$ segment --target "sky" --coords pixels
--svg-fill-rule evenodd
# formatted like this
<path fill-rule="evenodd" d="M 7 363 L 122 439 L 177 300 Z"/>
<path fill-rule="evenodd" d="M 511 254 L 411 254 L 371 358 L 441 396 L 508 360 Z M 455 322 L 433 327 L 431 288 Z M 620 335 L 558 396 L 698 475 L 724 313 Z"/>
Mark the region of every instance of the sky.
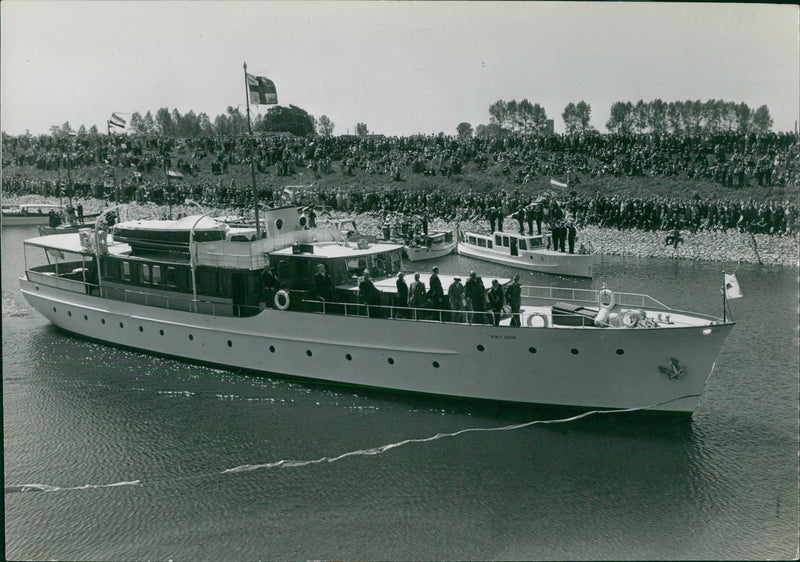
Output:
<path fill-rule="evenodd" d="M 162 107 L 208 114 L 212 120 L 231 106 L 245 110 L 244 61 L 250 73 L 273 79 L 281 106 L 297 105 L 316 117 L 327 115 L 335 125 L 334 134 L 354 133 L 357 122 L 365 122 L 370 132 L 389 135 L 455 133 L 458 123 L 489 124 L 488 107 L 498 100 L 527 99 L 544 107 L 557 132 L 565 130 L 561 114 L 569 102 L 586 101 L 592 108 L 592 125 L 603 133 L 612 102 L 661 99 L 665 101 L 721 99 L 770 109 L 776 131 L 795 131 L 800 105 L 800 47 L 798 7 L 789 5 L 688 3 L 500 2 L 279 2 L 39 1 L 3 0 L 0 4 L 0 127 L 9 134 L 42 133 L 67 121 L 75 129 L 83 125 L 104 131 L 111 113 L 155 112 Z"/>

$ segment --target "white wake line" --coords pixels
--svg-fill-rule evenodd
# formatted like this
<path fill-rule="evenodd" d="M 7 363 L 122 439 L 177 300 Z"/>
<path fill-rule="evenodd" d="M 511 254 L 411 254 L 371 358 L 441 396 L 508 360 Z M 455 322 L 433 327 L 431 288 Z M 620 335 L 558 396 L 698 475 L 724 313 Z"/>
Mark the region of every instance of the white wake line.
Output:
<path fill-rule="evenodd" d="M 333 457 L 328 456 L 313 460 L 281 460 L 269 463 L 241 465 L 218 472 L 209 473 L 193 476 L 144 482 L 140 480 L 128 481 L 100 485 L 92 484 L 65 488 L 40 484 L 13 485 L 5 487 L 5 493 L 22 492 L 44 492 L 69 491 L 131 486 L 142 486 L 146 484 L 171 482 L 204 478 L 218 475 L 250 472 L 263 469 L 278 468 L 293 468 L 325 463 L 332 463 L 353 456 L 369 456 L 381 454 L 387 451 L 410 444 L 431 442 L 439 439 L 456 437 L 467 433 L 480 432 L 507 431 L 516 430 L 535 425 L 569 423 L 593 415 L 603 415 L 624 413 L 650 409 L 686 398 L 699 396 L 695 394 L 678 397 L 653 405 L 623 409 L 603 410 L 593 410 L 567 418 L 547 420 L 538 420 L 506 426 L 487 428 L 468 428 L 449 433 L 438 433 L 432 436 L 423 438 L 413 438 L 373 448 L 352 451 Z"/>

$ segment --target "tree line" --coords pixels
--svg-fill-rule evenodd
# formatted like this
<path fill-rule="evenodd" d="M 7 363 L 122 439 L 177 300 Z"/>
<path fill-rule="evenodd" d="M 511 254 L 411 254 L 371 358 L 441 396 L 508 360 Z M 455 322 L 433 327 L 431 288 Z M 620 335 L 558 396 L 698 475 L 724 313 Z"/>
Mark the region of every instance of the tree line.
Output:
<path fill-rule="evenodd" d="M 619 101 L 612 104 L 606 128 L 610 133 L 625 134 L 653 133 L 661 135 L 739 133 L 763 133 L 771 131 L 773 120 L 766 104 L 752 110 L 747 104 L 712 99 L 705 101 L 664 101 L 658 99 L 646 102 L 640 99 L 637 103 Z M 154 113 L 131 113 L 127 130 L 132 134 L 192 137 L 213 135 L 238 136 L 248 134 L 247 119 L 238 107 L 228 106 L 225 113 L 216 116 L 212 122 L 207 113 L 190 111 L 182 114 L 176 109 L 160 108 Z M 459 137 L 503 135 L 507 133 L 528 134 L 544 134 L 548 132 L 548 117 L 543 105 L 525 100 L 499 100 L 489 106 L 490 123 L 473 128 L 471 124 L 462 121 L 455 129 Z M 303 109 L 293 105 L 272 107 L 264 114 L 253 117 L 252 128 L 254 132 L 287 132 L 299 136 L 331 136 L 336 125 L 326 115 L 316 118 Z M 591 105 L 583 100 L 567 104 L 561 115 L 567 135 L 597 133 L 591 125 Z M 69 123 L 51 127 L 51 133 L 55 136 L 71 132 Z M 361 137 L 370 134 L 366 124 L 358 122 L 355 133 Z M 77 133 L 82 136 L 88 132 L 82 125 Z M 97 127 L 93 126 L 88 133 L 98 134 Z"/>

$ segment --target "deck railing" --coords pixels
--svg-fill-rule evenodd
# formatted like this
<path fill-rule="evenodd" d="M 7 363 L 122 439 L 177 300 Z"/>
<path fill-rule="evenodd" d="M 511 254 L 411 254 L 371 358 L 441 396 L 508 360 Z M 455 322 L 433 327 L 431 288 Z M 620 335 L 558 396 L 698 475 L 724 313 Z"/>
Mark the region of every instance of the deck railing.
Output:
<path fill-rule="evenodd" d="M 57 275 L 50 271 L 38 271 L 30 269 L 26 272 L 28 281 L 72 292 L 95 295 L 107 299 L 185 312 L 192 312 L 222 317 L 240 317 L 253 316 L 267 309 L 273 309 L 271 298 L 257 305 L 249 305 L 203 299 L 194 299 L 188 296 L 107 286 L 103 286 L 68 277 L 76 274 Z M 458 310 L 387 305 L 369 305 L 357 302 L 336 302 L 305 298 L 301 298 L 290 307 L 293 311 L 416 321 L 475 324 L 494 324 L 495 314 L 489 311 Z M 550 287 L 522 286 L 523 304 L 533 305 L 533 301 L 545 301 L 552 302 L 565 301 L 596 306 L 599 290 Z M 672 309 L 653 298 L 642 294 L 614 292 L 617 305 L 668 311 L 679 313 L 683 311 Z M 507 307 L 499 318 L 506 319 L 511 316 Z M 688 313 L 700 317 L 714 318 L 703 314 Z M 521 317 L 528 316 L 522 312 Z M 295 299 L 296 294 L 290 292 Z"/>

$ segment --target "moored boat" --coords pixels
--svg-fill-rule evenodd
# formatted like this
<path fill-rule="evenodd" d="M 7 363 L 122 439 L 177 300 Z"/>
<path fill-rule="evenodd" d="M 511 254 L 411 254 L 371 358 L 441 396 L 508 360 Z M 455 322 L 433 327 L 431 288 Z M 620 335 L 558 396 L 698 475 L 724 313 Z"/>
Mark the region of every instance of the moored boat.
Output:
<path fill-rule="evenodd" d="M 448 231 L 430 230 L 428 234 L 416 238 L 410 243 L 404 245 L 404 253 L 409 260 L 413 262 L 440 258 L 452 253 L 456 246 L 456 242 L 452 231 Z"/>
<path fill-rule="evenodd" d="M 651 407 L 658 410 L 692 412 L 733 323 L 701 314 L 677 311 L 643 294 L 522 286 L 520 311 L 495 315 L 473 304 L 474 310 L 414 307 L 397 300 L 397 273 L 403 270 L 402 245 L 353 236 L 348 239 L 324 225 L 306 229 L 296 208 L 268 210 L 263 218 L 267 236 L 249 236 L 203 216 L 188 217 L 179 227 L 174 221 L 122 222 L 115 229 L 121 237 L 101 229 L 33 238 L 25 241 L 26 271 L 19 283 L 27 301 L 60 329 L 106 343 L 236 369 L 335 383 L 479 399 L 597 408 Z M 440 275 L 447 302 L 448 289 L 458 275 Z M 33 260 L 33 253 L 42 253 L 46 260 Z M 196 236 L 198 228 L 211 238 Z M 429 287 L 430 276 L 420 278 Z"/>
<path fill-rule="evenodd" d="M 579 248 L 578 253 L 570 253 L 556 250 L 552 244 L 551 234 L 546 232 L 538 235 L 528 235 L 497 231 L 490 235 L 465 232 L 460 234 L 457 249 L 458 254 L 478 259 L 538 272 L 565 276 L 591 278 L 596 260 L 595 256 Z"/>
<path fill-rule="evenodd" d="M 3 226 L 29 226 L 46 225 L 50 223 L 51 212 L 61 215 L 64 211 L 63 205 L 53 204 L 32 203 L 30 204 L 8 205 L 2 206 L 2 215 L 0 219 Z"/>

